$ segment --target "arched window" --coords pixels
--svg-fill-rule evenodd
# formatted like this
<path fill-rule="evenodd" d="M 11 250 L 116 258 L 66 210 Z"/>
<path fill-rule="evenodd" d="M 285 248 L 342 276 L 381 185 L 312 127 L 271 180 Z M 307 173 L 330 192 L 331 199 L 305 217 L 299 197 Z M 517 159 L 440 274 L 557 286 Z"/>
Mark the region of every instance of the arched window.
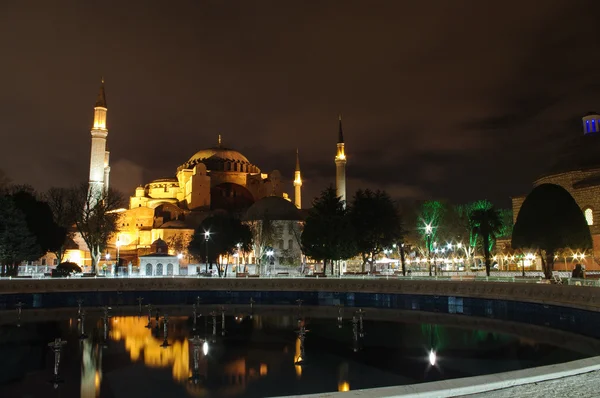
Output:
<path fill-rule="evenodd" d="M 163 275 L 163 265 L 161 264 L 157 264 L 156 269 L 156 274 L 154 275 L 161 276 Z"/>
<path fill-rule="evenodd" d="M 152 276 L 152 264 L 149 264 L 149 262 L 146 266 L 146 276 Z"/>
<path fill-rule="evenodd" d="M 587 224 L 589 225 L 593 225 L 594 222 L 593 217 L 593 212 L 591 208 L 587 208 L 584 210 L 584 214 Z"/>
<path fill-rule="evenodd" d="M 169 263 L 168 265 L 167 263 L 167 275 L 172 276 L 173 274 L 173 264 Z"/>

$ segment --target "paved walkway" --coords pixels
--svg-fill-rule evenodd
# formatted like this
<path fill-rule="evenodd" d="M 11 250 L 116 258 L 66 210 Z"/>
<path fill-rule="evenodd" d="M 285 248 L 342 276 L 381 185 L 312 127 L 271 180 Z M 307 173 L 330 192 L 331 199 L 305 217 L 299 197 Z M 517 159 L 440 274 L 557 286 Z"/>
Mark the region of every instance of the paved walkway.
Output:
<path fill-rule="evenodd" d="M 516 397 L 523 398 L 532 398 L 536 397 L 551 398 L 564 398 L 568 397 L 587 398 L 593 398 L 600 397 L 600 370 L 579 375 L 556 379 L 538 383 L 529 384 L 498 390 L 475 394 L 460 396 L 464 398 L 512 398 Z"/>

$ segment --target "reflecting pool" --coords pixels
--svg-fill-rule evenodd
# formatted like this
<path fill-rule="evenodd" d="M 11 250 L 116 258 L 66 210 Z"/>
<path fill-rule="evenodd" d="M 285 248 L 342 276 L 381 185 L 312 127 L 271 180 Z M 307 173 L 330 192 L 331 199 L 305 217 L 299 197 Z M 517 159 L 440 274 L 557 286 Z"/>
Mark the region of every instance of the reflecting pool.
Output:
<path fill-rule="evenodd" d="M 568 361 L 600 354 L 598 340 L 531 325 L 516 325 L 492 320 L 482 321 L 463 316 L 409 313 L 393 310 L 345 308 L 341 307 L 320 308 L 296 306 L 193 306 L 68 309 L 18 312 L 3 317 L 0 327 L 0 397 L 265 397 L 343 391 L 394 385 L 409 384 L 507 371 Z"/>

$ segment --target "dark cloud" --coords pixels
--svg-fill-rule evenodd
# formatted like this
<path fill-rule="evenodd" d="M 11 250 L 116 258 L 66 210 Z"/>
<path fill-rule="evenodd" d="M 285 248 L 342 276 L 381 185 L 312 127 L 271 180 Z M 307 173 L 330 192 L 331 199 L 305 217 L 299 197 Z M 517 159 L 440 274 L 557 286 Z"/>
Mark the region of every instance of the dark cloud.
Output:
<path fill-rule="evenodd" d="M 291 180 L 296 147 L 300 151 L 307 198 L 333 182 L 337 115 L 342 112 L 347 145 L 349 187 L 383 188 L 400 198 L 441 197 L 456 201 L 488 198 L 507 206 L 509 196 L 525 193 L 553 153 L 567 138 L 580 134 L 579 117 L 589 110 L 598 110 L 600 93 L 598 1 L 546 0 L 542 6 L 536 2 L 426 1 L 349 1 L 290 2 L 206 1 L 172 3 L 153 1 L 104 2 L 100 5 L 78 1 L 24 3 L 10 0 L 0 4 L 0 46 L 3 56 L 0 72 L 4 78 L 0 102 L 1 166 L 14 181 L 32 183 L 41 190 L 53 185 L 69 185 L 87 179 L 89 163 L 89 128 L 100 74 L 107 77 L 108 116 L 113 185 L 130 192 L 143 180 L 173 175 L 177 167 L 199 149 L 214 145 L 220 132 L 225 144 L 239 150 L 264 170 L 278 169 Z"/>

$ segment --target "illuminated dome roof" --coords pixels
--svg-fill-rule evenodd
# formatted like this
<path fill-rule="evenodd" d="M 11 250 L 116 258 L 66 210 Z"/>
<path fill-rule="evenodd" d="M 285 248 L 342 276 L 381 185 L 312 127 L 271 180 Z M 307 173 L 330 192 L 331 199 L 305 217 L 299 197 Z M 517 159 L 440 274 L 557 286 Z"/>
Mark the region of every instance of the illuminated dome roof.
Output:
<path fill-rule="evenodd" d="M 244 219 L 246 221 L 256 221 L 268 219 L 269 220 L 290 220 L 299 221 L 303 219 L 301 212 L 296 207 L 294 204 L 280 196 L 269 196 L 256 201 L 246 212 Z"/>
<path fill-rule="evenodd" d="M 248 159 L 238 151 L 228 148 L 223 147 L 221 144 L 221 139 L 219 135 L 219 141 L 218 146 L 201 150 L 195 153 L 188 161 L 181 165 L 179 169 L 190 169 L 199 163 L 203 163 L 209 171 L 232 172 L 260 173 L 260 169 L 254 165 L 250 163 Z"/>
<path fill-rule="evenodd" d="M 188 161 L 188 163 L 198 161 L 211 160 L 215 160 L 217 159 L 238 162 L 247 164 L 251 164 L 250 163 L 247 158 L 239 152 L 231 149 L 220 147 L 215 147 L 211 148 L 205 149 L 199 151 L 192 156 Z"/>

